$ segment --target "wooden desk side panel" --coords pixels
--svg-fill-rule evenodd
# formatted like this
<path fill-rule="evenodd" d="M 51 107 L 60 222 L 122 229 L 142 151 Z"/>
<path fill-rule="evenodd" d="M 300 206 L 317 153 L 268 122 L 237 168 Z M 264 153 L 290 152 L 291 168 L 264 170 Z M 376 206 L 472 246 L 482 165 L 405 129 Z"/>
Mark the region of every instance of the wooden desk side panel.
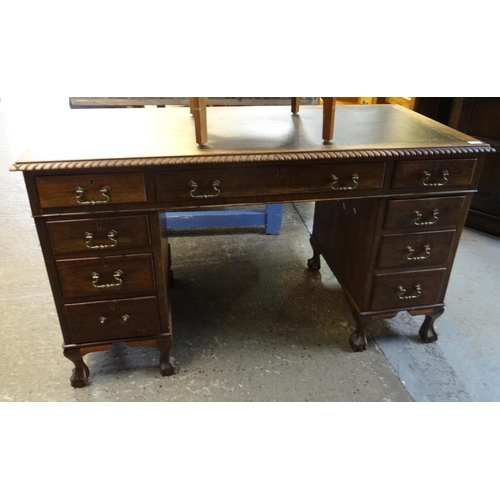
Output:
<path fill-rule="evenodd" d="M 366 309 L 372 277 L 372 271 L 374 255 L 373 250 L 376 246 L 376 238 L 380 215 L 384 201 L 376 199 L 316 202 L 312 240 L 313 244 L 322 255 L 330 268 L 343 288 L 354 302 L 358 311 Z"/>

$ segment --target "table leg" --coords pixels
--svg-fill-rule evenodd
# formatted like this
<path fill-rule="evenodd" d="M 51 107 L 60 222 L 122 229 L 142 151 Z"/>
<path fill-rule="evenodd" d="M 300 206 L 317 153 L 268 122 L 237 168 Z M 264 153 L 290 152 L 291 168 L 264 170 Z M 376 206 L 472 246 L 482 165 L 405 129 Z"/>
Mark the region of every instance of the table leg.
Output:
<path fill-rule="evenodd" d="M 190 109 L 195 121 L 195 128 L 196 142 L 201 146 L 205 145 L 207 141 L 207 120 L 206 113 L 207 97 L 190 97 Z"/>
<path fill-rule="evenodd" d="M 86 386 L 88 382 L 89 370 L 86 364 L 84 363 L 82 353 L 78 347 L 71 347 L 67 348 L 63 348 L 63 353 L 65 357 L 73 362 L 75 366 L 73 370 L 72 375 L 70 379 L 71 386 L 78 388 Z"/>
<path fill-rule="evenodd" d="M 323 97 L 323 137 L 324 143 L 331 143 L 333 138 L 334 126 L 335 110 L 336 98 L 332 97 Z"/>

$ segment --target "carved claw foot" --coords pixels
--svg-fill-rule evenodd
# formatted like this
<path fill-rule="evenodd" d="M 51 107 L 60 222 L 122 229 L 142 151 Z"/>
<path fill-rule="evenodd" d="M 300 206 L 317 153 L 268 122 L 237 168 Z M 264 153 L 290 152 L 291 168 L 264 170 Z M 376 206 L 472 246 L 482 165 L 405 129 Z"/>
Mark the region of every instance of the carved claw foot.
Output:
<path fill-rule="evenodd" d="M 177 369 L 174 363 L 174 358 L 169 354 L 172 343 L 172 338 L 165 338 L 157 341 L 157 346 L 160 351 L 160 356 L 159 369 L 161 376 L 170 376 L 176 373 Z"/>
<path fill-rule="evenodd" d="M 314 251 L 313 257 L 309 259 L 308 258 L 307 265 L 310 271 L 316 271 L 320 270 L 321 265 L 320 260 L 320 254 Z"/>
<path fill-rule="evenodd" d="M 63 351 L 64 356 L 73 362 L 75 366 L 72 372 L 70 379 L 70 383 L 72 387 L 79 388 L 86 386 L 88 382 L 89 374 L 89 370 L 86 364 L 84 363 L 82 355 L 79 348 L 65 348 Z"/>
<path fill-rule="evenodd" d="M 351 335 L 349 341 L 351 347 L 354 352 L 361 352 L 367 349 L 367 343 L 366 328 L 367 324 L 374 320 L 372 317 L 362 316 L 356 316 L 355 314 L 355 318 L 357 327 L 355 331 Z"/>
<path fill-rule="evenodd" d="M 355 332 L 351 334 L 349 341 L 351 347 L 354 352 L 361 352 L 366 350 L 367 345 L 367 341 L 366 336 L 364 331 L 364 327 L 360 329 L 359 327 Z"/>
<path fill-rule="evenodd" d="M 434 327 L 434 323 L 437 318 L 443 314 L 445 308 L 442 308 L 437 310 L 431 314 L 426 316 L 422 325 L 419 331 L 420 336 L 425 343 L 430 343 L 434 342 L 438 339 L 438 335 Z"/>

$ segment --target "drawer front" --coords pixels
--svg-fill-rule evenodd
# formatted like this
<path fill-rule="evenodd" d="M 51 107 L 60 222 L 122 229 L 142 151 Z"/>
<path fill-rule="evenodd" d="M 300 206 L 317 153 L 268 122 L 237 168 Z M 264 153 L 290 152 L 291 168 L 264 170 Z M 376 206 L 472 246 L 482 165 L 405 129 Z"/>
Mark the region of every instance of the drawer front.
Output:
<path fill-rule="evenodd" d="M 461 160 L 436 160 L 414 161 L 404 161 L 396 162 L 392 180 L 392 188 L 410 188 L 437 189 L 444 186 L 449 187 L 467 187 L 471 185 L 476 159 L 463 159 Z"/>
<path fill-rule="evenodd" d="M 131 249 L 149 247 L 151 243 L 148 222 L 148 216 L 140 216 L 105 218 L 85 219 L 66 221 L 54 221 L 46 223 L 53 251 L 57 255 L 86 252 L 90 254 L 99 254 L 111 249 L 122 250 L 126 251 Z"/>
<path fill-rule="evenodd" d="M 123 203 L 146 202 L 146 195 L 144 177 L 143 173 L 128 173 L 126 174 L 96 174 L 53 176 L 36 177 L 36 182 L 41 208 L 87 206 L 102 206 Z"/>
<path fill-rule="evenodd" d="M 456 226 L 460 217 L 465 201 L 465 196 L 458 196 L 454 197 L 443 197 L 402 200 L 392 200 L 388 202 L 384 224 L 384 229 L 401 229 L 408 228 L 425 230 Z"/>
<path fill-rule="evenodd" d="M 383 184 L 385 163 L 381 162 L 372 163 L 330 164 L 298 166 L 275 166 L 244 168 L 216 168 L 205 170 L 185 170 L 156 173 L 156 185 L 158 201 L 176 201 L 193 203 L 195 201 L 208 204 L 238 198 L 287 194 L 330 193 L 349 193 L 356 191 L 381 189 Z"/>
<path fill-rule="evenodd" d="M 445 266 L 448 261 L 450 254 L 452 245 L 456 231 L 450 230 L 448 231 L 442 231 L 388 235 L 383 236 L 380 244 L 377 267 L 380 269 L 400 267 L 404 268 L 441 266 Z"/>
<path fill-rule="evenodd" d="M 428 271 L 419 271 L 407 273 L 401 273 L 375 276 L 372 289 L 372 295 L 370 309 L 374 311 L 397 309 L 403 310 L 414 307 L 432 305 L 439 303 L 440 294 L 445 271 L 445 269 Z"/>
<path fill-rule="evenodd" d="M 150 253 L 124 256 L 111 256 L 100 258 L 74 259 L 60 260 L 56 262 L 64 298 L 107 295 L 128 292 L 138 292 L 151 291 L 155 289 L 155 284 L 152 258 Z"/>
<path fill-rule="evenodd" d="M 139 298 L 65 305 L 65 309 L 71 331 L 72 338 L 74 343 L 81 343 L 105 341 L 111 341 L 141 337 L 155 336 L 160 334 L 158 306 L 156 297 L 145 297 Z"/>

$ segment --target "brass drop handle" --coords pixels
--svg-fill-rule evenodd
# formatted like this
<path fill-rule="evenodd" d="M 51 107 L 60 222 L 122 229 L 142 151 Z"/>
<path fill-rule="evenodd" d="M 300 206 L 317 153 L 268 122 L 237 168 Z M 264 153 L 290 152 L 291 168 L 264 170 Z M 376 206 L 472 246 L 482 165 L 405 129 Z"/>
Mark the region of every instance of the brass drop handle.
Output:
<path fill-rule="evenodd" d="M 414 218 L 414 224 L 418 226 L 427 226 L 435 224 L 438 220 L 438 218 L 439 212 L 437 208 L 432 210 L 431 215 L 432 213 L 432 218 L 427 221 L 422 221 L 423 214 L 419 211 L 415 210 L 412 214 Z"/>
<path fill-rule="evenodd" d="M 100 192 L 105 199 L 103 200 L 91 200 L 83 201 L 84 194 L 85 192 L 83 187 L 77 186 L 75 190 L 76 194 L 77 194 L 76 199 L 78 204 L 87 205 L 91 205 L 102 204 L 106 203 L 111 200 L 109 195 L 110 191 L 110 187 L 106 185 L 100 188 Z"/>
<path fill-rule="evenodd" d="M 128 321 L 130 317 L 128 314 L 123 314 L 121 318 L 124 322 L 127 322 Z M 104 324 L 107 320 L 107 318 L 103 316 L 102 316 L 98 318 L 98 319 L 101 324 Z"/>
<path fill-rule="evenodd" d="M 406 246 L 405 249 L 406 256 L 407 260 L 412 261 L 416 261 L 423 260 L 429 257 L 430 256 L 431 248 L 429 244 L 425 244 L 422 248 L 422 249 L 425 254 L 417 255 L 419 256 L 414 256 L 415 250 L 410 246 Z"/>
<path fill-rule="evenodd" d="M 119 270 L 118 270 L 114 272 L 113 277 L 117 282 L 115 283 L 103 284 L 99 284 L 99 280 L 100 276 L 99 273 L 95 272 L 91 273 L 92 283 L 92 285 L 96 288 L 107 288 L 116 287 L 122 285 L 123 281 L 122 279 L 123 273 L 123 271 Z"/>
<path fill-rule="evenodd" d="M 107 236 L 112 243 L 111 244 L 97 245 L 92 245 L 93 237 L 93 233 L 87 232 L 85 234 L 85 241 L 87 248 L 92 249 L 103 249 L 112 248 L 117 246 L 118 242 L 116 238 L 118 234 L 116 230 L 110 230 Z"/>
<path fill-rule="evenodd" d="M 353 190 L 357 188 L 359 184 L 358 185 L 359 176 L 356 172 L 351 175 L 352 186 L 336 186 L 337 182 L 338 184 L 339 179 L 336 175 L 332 174 L 328 177 L 332 182 L 331 186 L 332 190 L 346 191 L 347 190 Z"/>
<path fill-rule="evenodd" d="M 435 187 L 444 186 L 448 181 L 449 174 L 448 170 L 444 170 L 440 173 L 442 180 L 437 182 L 427 182 L 431 175 L 432 174 L 425 170 L 421 172 L 422 184 L 427 187 Z"/>
<path fill-rule="evenodd" d="M 198 184 L 192 180 L 189 182 L 189 186 L 191 189 L 190 193 L 191 197 L 196 198 L 204 198 L 202 199 L 213 198 L 219 196 L 220 192 L 219 188 L 220 186 L 220 181 L 217 180 L 213 181 L 211 185 L 215 192 L 215 194 L 195 194 L 197 189 L 198 189 Z"/>
<path fill-rule="evenodd" d="M 419 297 L 421 294 L 421 288 L 422 288 L 420 284 L 418 284 L 414 285 L 414 287 L 416 294 L 412 295 L 407 294 L 407 291 L 403 286 L 399 285 L 396 289 L 396 290 L 399 294 L 399 299 L 404 300 L 414 299 Z"/>

